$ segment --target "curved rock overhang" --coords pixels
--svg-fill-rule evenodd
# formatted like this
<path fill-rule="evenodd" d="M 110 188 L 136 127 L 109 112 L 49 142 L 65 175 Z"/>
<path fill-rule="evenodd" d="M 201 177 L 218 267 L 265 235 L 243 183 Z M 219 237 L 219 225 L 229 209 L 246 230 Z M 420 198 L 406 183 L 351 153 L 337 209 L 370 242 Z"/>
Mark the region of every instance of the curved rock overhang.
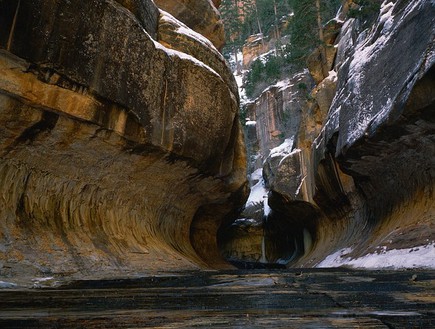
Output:
<path fill-rule="evenodd" d="M 246 199 L 244 149 L 238 117 L 238 95 L 234 92 L 236 88 L 211 67 L 189 54 L 165 47 L 156 41 L 160 13 L 152 1 L 18 1 L 1 2 L 0 63 L 2 74 L 0 78 L 0 194 L 0 249 L 2 262 L 10 265 L 11 274 L 73 272 L 103 275 L 110 272 L 181 270 L 202 267 L 228 267 L 217 250 L 216 233 L 221 223 L 230 218 Z M 217 53 L 203 42 L 203 52 Z M 222 72 L 226 69 L 220 63 L 217 71 Z"/>
<path fill-rule="evenodd" d="M 292 266 L 315 266 L 329 255 L 345 249 L 350 259 L 390 249 L 407 249 L 433 243 L 435 234 L 435 152 L 435 7 L 432 1 L 384 1 L 378 14 L 374 14 L 371 22 L 361 19 L 350 18 L 345 21 L 334 45 L 330 45 L 333 52 L 326 63 L 311 63 L 310 72 L 319 83 L 310 94 L 311 101 L 299 102 L 304 111 L 292 113 L 296 106 L 287 101 L 292 121 L 297 127 L 284 131 L 292 146 L 280 154 L 272 154 L 270 145 L 262 145 L 270 134 L 271 124 L 266 120 L 271 116 L 276 127 L 283 124 L 274 113 L 284 112 L 284 107 L 276 101 L 285 97 L 297 102 L 299 94 L 289 87 L 296 84 L 295 78 L 277 93 L 270 87 L 251 105 L 255 114 L 257 146 L 262 156 L 267 158 L 263 164 L 264 186 L 269 189 L 268 201 L 271 211 L 261 225 L 256 221 L 248 228 L 255 231 L 251 238 L 257 247 L 256 252 L 248 249 L 242 226 L 229 227 L 232 241 L 223 240 L 223 252 L 230 259 L 246 257 L 250 262 L 258 261 L 261 254 L 263 262 L 277 262 Z M 330 60 L 329 76 L 315 76 Z"/>
<path fill-rule="evenodd" d="M 324 130 L 315 143 L 314 156 L 316 168 L 335 167 L 336 174 L 330 176 L 329 182 L 322 177 L 322 170 L 317 171 L 315 200 L 325 214 L 325 220 L 319 222 L 317 246 L 308 260 L 304 258 L 301 262 L 312 263 L 327 255 L 324 250 L 332 251 L 345 247 L 351 247 L 353 251 L 350 257 L 357 257 L 372 253 L 381 246 L 391 249 L 409 248 L 432 241 L 435 230 L 434 186 L 435 182 L 435 74 L 435 7 L 428 1 L 409 2 L 405 5 L 399 1 L 388 7 L 388 11 L 380 14 L 372 29 L 363 38 L 357 39 L 356 34 L 347 48 L 341 49 L 342 54 L 349 53 L 349 57 L 339 68 L 337 92 L 332 103 Z M 357 22 L 353 20 L 347 24 L 348 31 L 342 31 L 343 35 L 349 32 Z M 324 193 L 335 184 L 334 193 Z"/>

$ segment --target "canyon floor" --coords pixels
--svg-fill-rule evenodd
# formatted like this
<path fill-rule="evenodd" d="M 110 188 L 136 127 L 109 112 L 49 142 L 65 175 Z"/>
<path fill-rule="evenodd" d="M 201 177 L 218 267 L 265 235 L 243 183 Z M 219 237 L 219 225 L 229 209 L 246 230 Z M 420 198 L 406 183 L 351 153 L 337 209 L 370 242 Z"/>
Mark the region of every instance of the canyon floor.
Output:
<path fill-rule="evenodd" d="M 87 280 L 71 281 L 66 278 L 34 279 L 29 286 L 14 285 L 0 290 L 0 328 L 249 328 L 435 328 L 435 270 L 375 271 L 337 268 L 330 269 L 227 271 L 201 271 L 165 274 L 112 280 Z M 8 282 L 2 282 L 5 288 Z"/>

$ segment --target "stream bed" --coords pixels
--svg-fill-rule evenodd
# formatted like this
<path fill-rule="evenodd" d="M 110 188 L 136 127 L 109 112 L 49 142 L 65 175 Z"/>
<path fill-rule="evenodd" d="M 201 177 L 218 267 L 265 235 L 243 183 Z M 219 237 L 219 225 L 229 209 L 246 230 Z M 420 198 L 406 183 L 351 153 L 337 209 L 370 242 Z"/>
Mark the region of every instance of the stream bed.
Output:
<path fill-rule="evenodd" d="M 205 271 L 174 273 L 105 280 L 79 280 L 71 281 L 66 278 L 34 281 L 33 286 L 12 286 L 0 290 L 0 328 L 204 328 L 400 328 L 435 328 L 435 270 L 376 271 L 336 268 L 332 269 L 316 269 Z"/>

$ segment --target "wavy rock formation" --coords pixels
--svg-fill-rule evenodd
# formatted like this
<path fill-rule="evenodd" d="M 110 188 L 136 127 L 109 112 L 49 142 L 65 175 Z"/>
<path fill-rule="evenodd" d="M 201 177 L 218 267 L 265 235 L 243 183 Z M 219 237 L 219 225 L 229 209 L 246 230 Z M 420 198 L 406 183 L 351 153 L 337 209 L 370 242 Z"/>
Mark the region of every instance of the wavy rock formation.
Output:
<path fill-rule="evenodd" d="M 151 0 L 33 1 L 0 1 L 0 143 L 0 270 L 3 275 L 24 275 L 38 273 L 72 273 L 105 275 L 114 272 L 174 270 L 226 266 L 217 249 L 216 233 L 222 222 L 231 220 L 246 197 L 244 148 L 238 116 L 238 97 L 235 84 L 221 56 L 209 41 L 158 9 Z"/>
<path fill-rule="evenodd" d="M 385 1 L 371 25 L 366 19 L 352 18 L 345 21 L 336 40 L 329 39 L 333 53 L 328 55 L 328 63 L 315 63 L 318 51 L 314 53 L 309 64 L 310 72 L 318 84 L 308 96 L 303 114 L 294 111 L 294 106 L 288 101 L 284 106 L 277 101 L 281 96 L 281 90 L 267 89 L 250 110 L 256 113 L 256 132 L 249 131 L 248 136 L 256 135 L 260 146 L 272 138 L 271 117 L 275 118 L 274 126 L 282 126 L 285 121 L 296 123 L 298 127 L 282 130 L 281 142 L 286 138 L 286 143 L 268 153 L 268 145 L 258 147 L 260 158 L 256 163 L 263 163 L 264 187 L 269 190 L 268 205 L 271 210 L 264 225 L 266 261 L 286 263 L 290 266 L 314 266 L 327 256 L 338 250 L 346 250 L 348 259 L 382 251 L 433 244 L 435 233 L 434 183 L 435 179 L 435 6 L 432 1 Z M 231 249 L 237 244 L 232 241 L 224 241 L 223 254 L 236 255 Z M 287 98 L 297 100 L 298 94 L 290 89 L 291 94 Z M 321 65 L 328 65 L 329 76 L 322 75 L 326 68 Z M 232 240 L 247 239 L 243 236 L 233 236 Z M 290 81 L 289 85 L 295 85 L 298 81 Z M 277 111 L 287 115 L 276 116 Z M 259 239 L 253 235 L 254 244 Z M 269 102 L 258 102 L 267 98 Z"/>

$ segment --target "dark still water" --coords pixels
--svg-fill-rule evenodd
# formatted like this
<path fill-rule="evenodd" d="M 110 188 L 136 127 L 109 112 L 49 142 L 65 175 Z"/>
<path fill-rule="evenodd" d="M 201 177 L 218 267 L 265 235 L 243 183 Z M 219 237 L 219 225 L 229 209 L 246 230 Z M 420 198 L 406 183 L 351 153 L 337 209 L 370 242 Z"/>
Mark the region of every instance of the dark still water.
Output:
<path fill-rule="evenodd" d="M 298 328 L 435 328 L 435 271 L 421 270 L 395 271 L 359 271 L 344 269 L 306 269 L 300 270 L 263 270 L 214 272 L 193 272 L 112 280 L 59 281 L 55 288 L 38 285 L 33 288 L 18 288 L 0 289 L 0 328 Z"/>

